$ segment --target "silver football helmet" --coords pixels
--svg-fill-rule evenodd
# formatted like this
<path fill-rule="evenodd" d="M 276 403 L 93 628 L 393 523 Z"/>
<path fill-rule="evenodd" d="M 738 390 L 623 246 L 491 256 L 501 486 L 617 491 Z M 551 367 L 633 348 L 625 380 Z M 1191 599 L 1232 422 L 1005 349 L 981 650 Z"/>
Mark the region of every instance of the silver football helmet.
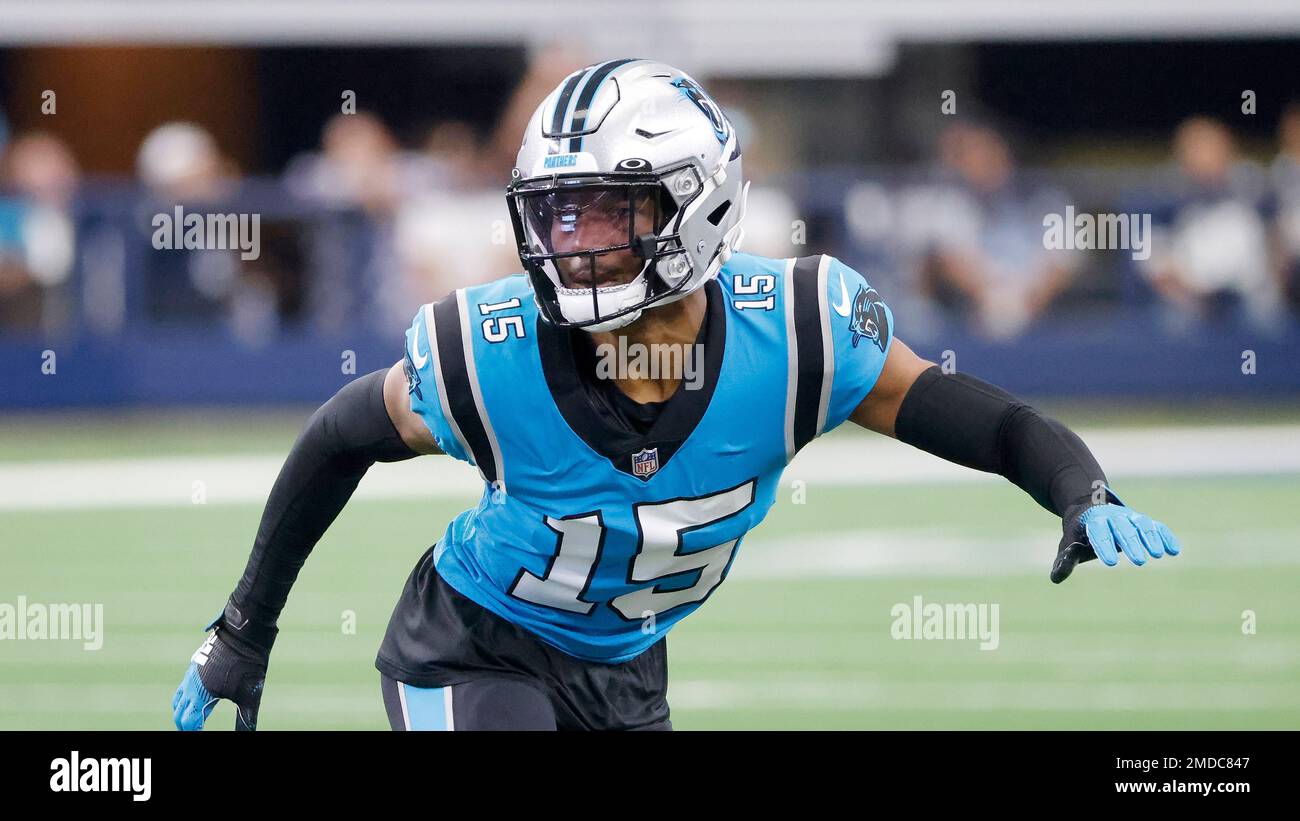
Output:
<path fill-rule="evenodd" d="M 738 137 L 724 114 L 693 79 L 678 69 L 650 60 L 620 59 L 589 66 L 569 75 L 540 105 L 529 122 L 507 192 L 519 253 L 543 318 L 557 325 L 594 331 L 613 330 L 637 320 L 645 309 L 677 300 L 702 287 L 740 246 L 747 184 L 743 182 Z"/>

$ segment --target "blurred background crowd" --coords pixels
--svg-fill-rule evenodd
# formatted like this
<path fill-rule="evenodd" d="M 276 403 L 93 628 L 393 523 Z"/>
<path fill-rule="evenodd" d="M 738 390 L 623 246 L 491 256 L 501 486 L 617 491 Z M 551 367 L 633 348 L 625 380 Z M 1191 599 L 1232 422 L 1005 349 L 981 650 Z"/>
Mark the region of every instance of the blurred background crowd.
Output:
<path fill-rule="evenodd" d="M 1081 329 L 1113 339 L 1187 339 L 1228 332 L 1284 340 L 1300 329 L 1300 40 L 1264 38 L 1188 43 L 1066 39 L 1055 42 L 912 42 L 862 66 L 760 67 L 685 64 L 726 110 L 739 131 L 751 193 L 744 250 L 774 257 L 830 252 L 862 271 L 894 307 L 903 335 L 923 345 L 968 338 L 998 344 Z M 330 339 L 361 333 L 399 338 L 418 305 L 460 287 L 519 270 L 503 191 L 524 126 L 536 103 L 571 70 L 608 55 L 590 44 L 550 41 L 541 44 L 155 45 L 14 44 L 0 49 L 0 345 L 90 338 L 164 341 L 196 333 L 247 352 L 288 339 Z M 152 218 L 180 206 L 190 213 L 259 213 L 261 254 L 242 260 L 237 250 L 156 250 Z M 1049 249 L 1044 218 L 1071 213 L 1148 215 L 1147 249 Z"/>

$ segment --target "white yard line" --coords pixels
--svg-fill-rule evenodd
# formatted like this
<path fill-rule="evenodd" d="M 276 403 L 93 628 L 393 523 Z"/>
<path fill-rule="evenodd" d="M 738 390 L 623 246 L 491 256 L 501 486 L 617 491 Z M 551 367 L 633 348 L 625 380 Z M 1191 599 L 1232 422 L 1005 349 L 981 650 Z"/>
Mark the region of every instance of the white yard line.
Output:
<path fill-rule="evenodd" d="M 1132 683 L 1004 680 L 980 682 L 892 681 L 856 681 L 830 682 L 823 679 L 780 679 L 761 681 L 669 680 L 668 703 L 678 710 L 741 710 L 757 708 L 866 711 L 911 710 L 958 712 L 980 712 L 992 710 L 1051 712 L 1066 710 L 1116 710 L 1146 713 L 1166 711 L 1253 712 L 1300 708 L 1300 691 L 1288 683 L 1227 682 L 1161 685 L 1157 691 L 1147 682 Z"/>
<path fill-rule="evenodd" d="M 806 537 L 767 537 L 759 528 L 746 541 L 728 579 L 763 580 L 912 577 L 921 576 L 1005 576 L 1047 574 L 1060 534 L 1059 526 L 1046 519 L 1037 533 L 1021 528 L 1000 538 L 936 529 L 863 529 L 810 534 Z M 1196 544 L 1193 551 L 1180 556 L 1173 568 L 1286 566 L 1300 564 L 1294 528 L 1237 530 L 1216 538 L 1211 545 Z M 1082 566 L 1078 572 L 1105 572 L 1110 569 L 1097 562 Z M 1125 558 L 1116 570 L 1132 571 Z"/>
<path fill-rule="evenodd" d="M 208 505 L 262 503 L 283 461 L 283 454 L 260 456 L 188 456 L 36 462 L 0 464 L 0 511 L 193 505 L 199 497 Z M 1111 477 L 1179 477 L 1300 473 L 1300 425 L 1270 425 L 1266 426 L 1115 429 L 1086 432 L 1082 434 Z M 840 435 L 822 438 L 805 449 L 785 472 L 784 485 L 799 479 L 811 485 L 857 486 L 1001 480 L 945 462 L 884 437 Z M 358 499 L 443 499 L 474 500 L 482 486 L 475 469 L 442 456 L 373 467 L 358 489 Z"/>
<path fill-rule="evenodd" d="M 1048 713 L 1063 711 L 1095 710 L 1136 712 L 1201 711 L 1211 714 L 1300 710 L 1300 691 L 1288 682 L 1210 682 L 1153 684 L 1145 679 L 1128 683 L 1110 681 L 1010 680 L 974 681 L 886 680 L 864 671 L 854 680 L 829 681 L 824 678 L 761 677 L 744 680 L 669 679 L 668 702 L 674 710 L 734 711 L 754 709 L 832 711 L 851 711 L 868 715 L 893 710 L 978 713 L 993 710 Z M 10 727 L 37 723 L 30 717 L 43 714 L 67 714 L 72 703 L 80 713 L 157 715 L 159 723 L 169 720 L 170 688 L 151 684 L 78 684 L 63 682 L 28 682 L 0 685 L 0 715 Z M 294 684 L 292 697 L 273 705 L 276 714 L 317 717 L 336 713 L 375 715 L 376 687 L 353 685 Z"/>

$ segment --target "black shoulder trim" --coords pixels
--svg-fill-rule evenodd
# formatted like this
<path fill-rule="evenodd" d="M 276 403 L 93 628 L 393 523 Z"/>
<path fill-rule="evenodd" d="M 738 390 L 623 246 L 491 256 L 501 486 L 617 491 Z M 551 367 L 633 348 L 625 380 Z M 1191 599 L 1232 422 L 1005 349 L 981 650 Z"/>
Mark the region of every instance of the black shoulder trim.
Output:
<path fill-rule="evenodd" d="M 823 323 L 823 310 L 820 303 L 819 270 L 823 257 L 816 255 L 797 259 L 793 269 L 793 310 L 795 339 L 798 362 L 793 427 L 794 444 L 796 452 L 817 436 L 823 384 L 826 373 L 822 331 Z"/>
<path fill-rule="evenodd" d="M 485 424 L 479 413 L 475 398 L 476 386 L 472 386 L 465 356 L 466 343 L 461 325 L 460 306 L 461 293 L 457 291 L 433 304 L 439 365 L 448 404 L 455 422 L 470 450 L 475 463 L 486 481 L 494 484 L 498 479 L 498 469 Z"/>

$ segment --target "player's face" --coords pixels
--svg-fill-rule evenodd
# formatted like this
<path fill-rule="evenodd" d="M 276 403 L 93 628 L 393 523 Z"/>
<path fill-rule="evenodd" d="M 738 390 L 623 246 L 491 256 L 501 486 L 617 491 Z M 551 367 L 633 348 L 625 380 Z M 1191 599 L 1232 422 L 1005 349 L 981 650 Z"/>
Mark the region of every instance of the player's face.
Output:
<path fill-rule="evenodd" d="M 655 231 L 657 215 L 657 199 L 651 188 L 610 188 L 556 193 L 549 196 L 552 216 L 549 235 L 552 253 L 572 253 L 628 244 L 631 238 Z M 633 280 L 644 267 L 644 260 L 627 247 L 605 252 L 557 259 L 556 264 L 565 288 L 589 288 L 625 284 Z"/>

